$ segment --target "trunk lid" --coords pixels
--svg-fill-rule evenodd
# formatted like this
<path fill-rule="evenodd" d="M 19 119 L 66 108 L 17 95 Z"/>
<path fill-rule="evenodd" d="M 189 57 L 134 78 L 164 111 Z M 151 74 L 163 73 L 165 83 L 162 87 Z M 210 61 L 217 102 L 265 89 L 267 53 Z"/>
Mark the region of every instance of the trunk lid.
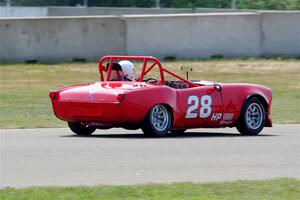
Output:
<path fill-rule="evenodd" d="M 110 103 L 114 102 L 118 103 L 119 99 L 117 98 L 119 94 L 124 94 L 131 91 L 136 90 L 143 88 L 147 88 L 156 87 L 153 85 L 144 83 L 136 82 L 125 82 L 111 81 L 106 82 L 96 82 L 91 84 L 81 85 L 77 85 L 59 89 L 56 91 L 55 100 L 63 102 L 83 102 L 106 103 Z"/>

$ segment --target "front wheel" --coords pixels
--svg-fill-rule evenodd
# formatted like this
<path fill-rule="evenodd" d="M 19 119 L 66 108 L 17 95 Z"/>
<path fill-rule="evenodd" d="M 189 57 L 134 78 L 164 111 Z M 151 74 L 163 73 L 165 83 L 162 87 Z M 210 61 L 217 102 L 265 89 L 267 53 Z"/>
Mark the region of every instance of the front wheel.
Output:
<path fill-rule="evenodd" d="M 265 117 L 266 115 L 264 107 L 261 102 L 258 98 L 255 97 L 248 100 L 247 101 L 243 107 L 241 113 L 240 117 L 236 126 L 236 127 L 241 134 L 248 135 L 257 135 L 260 133 L 264 126 L 265 122 Z"/>
<path fill-rule="evenodd" d="M 158 104 L 157 103 L 150 111 L 147 115 L 143 122 L 142 127 L 141 127 L 143 131 L 146 136 L 158 137 L 162 137 L 168 135 L 169 129 L 171 128 L 172 122 L 172 117 L 170 112 L 164 105 Z"/>
<path fill-rule="evenodd" d="M 80 122 L 68 122 L 68 125 L 71 130 L 76 134 L 80 136 L 88 136 L 92 134 L 96 129 L 97 128 L 89 126 L 85 126 Z"/>

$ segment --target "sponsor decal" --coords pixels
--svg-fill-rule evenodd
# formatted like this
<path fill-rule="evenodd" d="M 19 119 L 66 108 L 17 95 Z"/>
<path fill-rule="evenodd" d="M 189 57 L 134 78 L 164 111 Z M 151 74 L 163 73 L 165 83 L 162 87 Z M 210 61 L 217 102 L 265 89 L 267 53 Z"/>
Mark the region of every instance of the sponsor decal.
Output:
<path fill-rule="evenodd" d="M 234 113 L 224 113 L 223 115 L 222 122 L 221 120 L 220 125 L 225 125 L 232 124 L 233 114 Z"/>
<path fill-rule="evenodd" d="M 231 124 L 233 122 L 231 121 L 226 121 L 222 120 L 220 123 L 220 125 L 224 125 Z"/>
<path fill-rule="evenodd" d="M 233 113 L 224 113 L 223 118 L 223 120 L 228 121 L 232 120 L 233 118 Z"/>
<path fill-rule="evenodd" d="M 211 121 L 217 121 L 221 119 L 222 117 L 222 113 L 213 113 L 212 118 L 211 116 Z"/>

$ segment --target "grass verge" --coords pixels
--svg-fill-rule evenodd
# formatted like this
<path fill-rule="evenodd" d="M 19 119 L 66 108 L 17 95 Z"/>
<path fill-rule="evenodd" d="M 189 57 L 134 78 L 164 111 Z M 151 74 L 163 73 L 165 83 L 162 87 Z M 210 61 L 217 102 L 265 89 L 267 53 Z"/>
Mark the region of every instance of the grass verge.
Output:
<path fill-rule="evenodd" d="M 65 127 L 65 123 L 56 119 L 53 113 L 50 101 L 48 97 L 49 90 L 62 86 L 74 84 L 92 82 L 99 79 L 99 75 L 97 67 L 97 63 L 70 63 L 66 64 L 54 64 L 50 65 L 42 64 L 0 64 L 0 128 L 26 128 L 49 127 Z M 272 88 L 274 92 L 272 110 L 273 121 L 276 123 L 300 123 L 300 62 L 296 59 L 281 60 L 271 59 L 240 59 L 238 60 L 218 60 L 196 61 L 178 61 L 162 62 L 163 66 L 180 75 L 184 75 L 180 70 L 180 66 L 193 66 L 193 71 L 190 75 L 190 79 L 205 80 L 212 80 L 218 82 L 244 82 L 261 84 Z"/>
<path fill-rule="evenodd" d="M 130 186 L 105 186 L 83 187 L 35 187 L 24 189 L 18 189 L 8 188 L 0 190 L 0 196 L 2 200 L 37 200 L 41 199 L 46 200 L 54 200 L 58 199 L 71 200 L 82 200 L 86 199 L 93 200 L 99 199 L 120 200 L 133 200 L 137 199 L 142 200 L 147 200 L 151 199 L 160 200 L 165 199 L 180 200 L 184 199 L 189 200 L 249 200 L 263 199 L 264 200 L 298 200 L 300 195 L 300 180 L 281 178 L 280 179 L 257 181 L 237 181 L 225 183 L 207 183 L 203 184 L 187 183 L 161 184 L 136 185 Z"/>

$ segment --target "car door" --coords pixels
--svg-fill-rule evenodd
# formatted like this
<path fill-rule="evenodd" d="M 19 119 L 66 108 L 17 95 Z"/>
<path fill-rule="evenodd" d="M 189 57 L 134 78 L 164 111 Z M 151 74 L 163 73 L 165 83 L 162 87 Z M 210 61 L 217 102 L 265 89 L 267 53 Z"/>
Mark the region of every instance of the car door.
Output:
<path fill-rule="evenodd" d="M 222 101 L 221 96 L 220 87 L 219 89 L 213 85 L 203 86 L 178 90 L 177 91 L 177 105 L 180 111 L 180 118 L 177 124 L 182 127 L 190 128 L 203 127 L 218 127 L 222 119 L 223 111 Z"/>

